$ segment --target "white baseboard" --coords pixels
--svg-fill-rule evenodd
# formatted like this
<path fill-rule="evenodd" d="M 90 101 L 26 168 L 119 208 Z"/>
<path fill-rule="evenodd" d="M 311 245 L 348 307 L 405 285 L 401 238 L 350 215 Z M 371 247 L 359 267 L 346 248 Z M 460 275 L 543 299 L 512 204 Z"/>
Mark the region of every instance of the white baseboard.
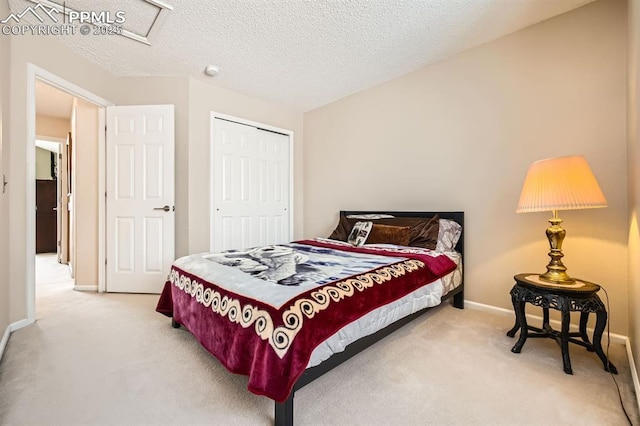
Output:
<path fill-rule="evenodd" d="M 488 305 L 476 302 L 465 300 L 464 304 L 465 308 L 469 308 L 477 310 L 505 315 L 514 316 L 514 311 L 503 308 L 495 307 L 497 306 Z"/>
<path fill-rule="evenodd" d="M 74 288 L 75 291 L 95 292 L 99 291 L 98 290 L 98 286 L 96 285 L 75 285 Z"/>
<path fill-rule="evenodd" d="M 513 310 L 506 309 L 493 306 L 470 301 L 465 301 L 465 308 L 468 307 L 472 309 L 479 310 L 496 314 L 511 316 L 515 321 L 515 315 Z M 607 334 L 606 328 L 603 337 L 609 336 L 611 343 L 616 343 L 625 345 L 629 348 L 628 344 L 629 340 L 627 336 L 611 333 Z M 542 317 L 534 315 L 528 314 L 526 316 L 528 321 L 531 320 L 540 323 L 542 322 Z M 555 329 L 559 330 L 561 327 L 560 321 L 551 319 L 550 323 Z M 579 326 L 571 324 L 572 330 L 577 330 Z M 593 334 L 593 329 L 589 328 L 587 332 Z M 607 345 L 603 342 L 603 347 Z"/>
<path fill-rule="evenodd" d="M 12 332 L 19 329 L 24 327 L 33 323 L 33 322 L 26 319 L 20 321 L 9 324 L 6 328 L 0 341 L 0 361 L 3 355 L 11 333 Z"/>
<path fill-rule="evenodd" d="M 7 326 L 5 330 L 1 340 L 0 341 L 0 362 L 2 359 L 2 357 L 10 335 L 11 329 L 10 325 L 8 326 Z"/>
<path fill-rule="evenodd" d="M 626 346 L 628 359 L 629 361 L 630 371 L 632 378 L 635 392 L 635 396 L 640 395 L 640 381 L 638 377 L 638 373 L 635 366 L 635 362 L 631 345 L 630 340 L 626 338 L 625 346 Z M 636 398 L 637 403 L 640 410 L 640 399 Z"/>
<path fill-rule="evenodd" d="M 27 319 L 24 319 L 10 324 L 9 329 L 10 327 L 10 332 L 12 332 L 27 326 L 34 323 L 34 321 L 31 321 Z"/>

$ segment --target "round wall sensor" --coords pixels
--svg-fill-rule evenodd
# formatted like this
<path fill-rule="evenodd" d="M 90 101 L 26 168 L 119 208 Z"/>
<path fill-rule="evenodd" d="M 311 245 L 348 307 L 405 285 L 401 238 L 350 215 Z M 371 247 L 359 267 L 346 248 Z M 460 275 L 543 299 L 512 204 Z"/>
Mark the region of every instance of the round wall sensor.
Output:
<path fill-rule="evenodd" d="M 208 76 L 214 77 L 215 76 L 219 74 L 219 70 L 218 67 L 211 65 L 205 67 L 204 73 Z"/>

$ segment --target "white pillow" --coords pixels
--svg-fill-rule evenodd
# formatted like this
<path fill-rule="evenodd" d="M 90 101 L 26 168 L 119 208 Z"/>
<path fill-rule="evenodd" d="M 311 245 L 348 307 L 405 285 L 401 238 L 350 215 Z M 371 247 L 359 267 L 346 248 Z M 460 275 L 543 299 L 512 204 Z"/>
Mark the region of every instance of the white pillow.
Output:
<path fill-rule="evenodd" d="M 380 219 L 394 218 L 394 216 L 393 215 L 385 214 L 355 214 L 353 215 L 349 215 L 345 216 L 348 218 L 357 219 L 371 220 Z"/>
<path fill-rule="evenodd" d="M 436 248 L 436 252 L 448 252 L 453 251 L 461 235 L 462 230 L 462 226 L 453 220 L 445 219 L 439 219 L 439 230 Z"/>

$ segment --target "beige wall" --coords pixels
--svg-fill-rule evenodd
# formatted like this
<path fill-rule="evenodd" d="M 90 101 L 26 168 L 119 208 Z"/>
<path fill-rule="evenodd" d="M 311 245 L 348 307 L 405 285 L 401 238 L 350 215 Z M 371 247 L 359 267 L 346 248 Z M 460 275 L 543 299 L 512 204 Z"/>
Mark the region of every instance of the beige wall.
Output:
<path fill-rule="evenodd" d="M 636 371 L 640 371 L 640 315 L 636 311 L 640 297 L 640 231 L 638 222 L 640 214 L 640 135 L 638 131 L 640 123 L 640 70 L 639 66 L 640 54 L 640 5 L 637 0 L 629 0 L 629 7 L 628 86 L 627 108 L 628 127 L 628 149 L 629 215 L 630 219 L 629 230 L 629 289 L 628 298 L 629 320 L 629 337 L 634 358 Z"/>
<path fill-rule="evenodd" d="M 624 0 L 602 0 L 507 36 L 304 114 L 305 236 L 327 236 L 336 224 L 339 209 L 462 210 L 466 212 L 465 267 L 466 299 L 512 310 L 509 293 L 516 272 L 543 271 L 548 261 L 548 245 L 544 233 L 550 213 L 520 214 L 514 213 L 527 169 L 534 160 L 560 155 L 585 154 L 610 204 L 606 209 L 561 212 L 568 235 L 564 247 L 569 274 L 604 284 L 611 300 L 611 332 L 627 334 L 627 198 L 625 121 L 626 13 Z"/>
<path fill-rule="evenodd" d="M 52 137 L 66 140 L 70 127 L 70 121 L 67 119 L 42 115 L 36 115 L 36 137 Z M 36 179 L 51 179 L 50 165 L 51 161 L 49 152 L 40 148 L 36 148 Z"/>
<path fill-rule="evenodd" d="M 9 195 L 0 189 L 0 340 L 4 334 L 10 322 L 9 302 L 10 298 L 9 261 L 9 240 L 8 236 L 9 216 Z M 9 120 L 9 41 L 7 37 L 0 37 L 0 187 L 1 185 L 2 174 L 8 174 L 8 154 L 9 128 L 7 124 Z M 0 16 L 7 16 L 9 11 L 7 2 L 0 2 Z"/>
<path fill-rule="evenodd" d="M 73 139 L 72 154 L 74 161 L 72 166 L 74 171 L 72 193 L 73 193 L 75 252 L 73 268 L 76 287 L 89 286 L 98 286 L 98 178 L 98 108 L 94 105 L 78 99 L 75 111 L 75 129 L 73 129 Z"/>
<path fill-rule="evenodd" d="M 45 136 L 58 138 L 66 140 L 71 127 L 70 120 L 66 119 L 42 115 L 36 115 L 36 136 Z"/>
<path fill-rule="evenodd" d="M 51 152 L 42 148 L 36 147 L 36 173 L 35 178 L 42 180 L 52 180 L 51 171 Z"/>

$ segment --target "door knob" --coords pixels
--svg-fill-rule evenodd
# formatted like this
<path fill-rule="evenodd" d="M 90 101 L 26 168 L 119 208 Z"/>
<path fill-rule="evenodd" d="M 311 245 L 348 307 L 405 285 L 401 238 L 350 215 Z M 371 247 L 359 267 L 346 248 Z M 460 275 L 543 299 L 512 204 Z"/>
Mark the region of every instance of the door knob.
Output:
<path fill-rule="evenodd" d="M 162 207 L 155 208 L 152 210 L 161 210 L 167 212 L 168 212 L 172 209 L 167 205 L 166 205 Z"/>

